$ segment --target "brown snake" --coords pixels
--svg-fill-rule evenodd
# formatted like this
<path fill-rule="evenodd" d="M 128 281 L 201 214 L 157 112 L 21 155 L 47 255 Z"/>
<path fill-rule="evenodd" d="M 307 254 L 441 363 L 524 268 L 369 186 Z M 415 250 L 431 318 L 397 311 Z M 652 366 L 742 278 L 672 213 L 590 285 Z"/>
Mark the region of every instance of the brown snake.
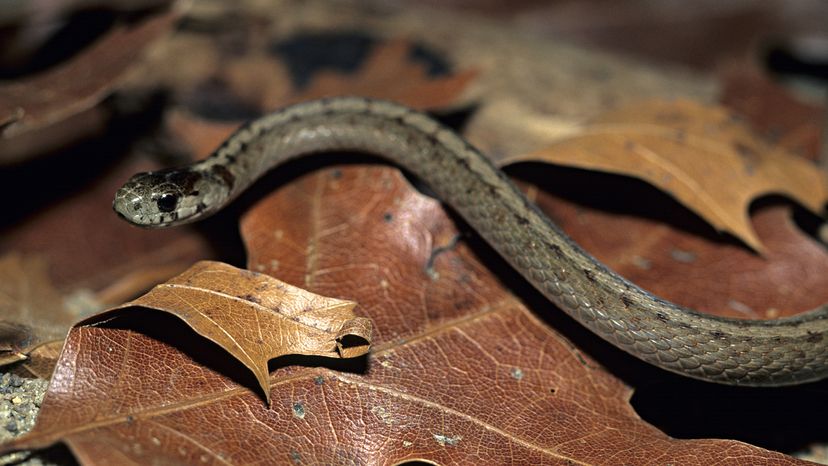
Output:
<path fill-rule="evenodd" d="M 393 103 L 353 97 L 343 97 L 297 104 L 257 119 L 237 131 L 207 159 L 186 167 L 134 175 L 115 195 L 114 210 L 127 221 L 145 227 L 167 227 L 197 220 L 218 211 L 267 171 L 292 158 L 325 151 L 359 151 L 378 155 L 398 164 L 424 181 L 538 290 L 577 321 L 616 346 L 651 364 L 694 378 L 735 385 L 776 386 L 817 380 L 828 375 L 828 306 L 793 317 L 771 321 L 736 320 L 706 315 L 674 304 L 649 293 L 616 274 L 585 252 L 521 194 L 505 175 L 460 136 L 424 114 Z"/>

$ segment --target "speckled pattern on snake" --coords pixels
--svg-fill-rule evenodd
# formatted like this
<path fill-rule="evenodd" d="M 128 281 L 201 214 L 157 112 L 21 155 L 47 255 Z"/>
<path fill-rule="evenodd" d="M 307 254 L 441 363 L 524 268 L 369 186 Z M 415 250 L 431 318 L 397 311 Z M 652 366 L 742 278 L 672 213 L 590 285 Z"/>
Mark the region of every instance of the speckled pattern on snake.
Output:
<path fill-rule="evenodd" d="M 298 104 L 257 119 L 237 131 L 206 160 L 181 168 L 134 175 L 115 195 L 114 210 L 127 221 L 145 227 L 166 227 L 194 221 L 218 211 L 267 171 L 292 158 L 325 151 L 357 151 L 381 156 L 415 174 L 474 228 L 504 258 L 551 301 L 593 332 L 620 348 L 649 363 L 694 378 L 735 385 L 776 386 L 816 380 L 828 376 L 828 308 L 823 307 L 794 317 L 770 321 L 750 321 L 720 318 L 681 307 L 650 294 L 615 273 L 584 251 L 521 194 L 506 176 L 460 136 L 424 114 L 394 103 L 354 97 L 341 97 Z"/>

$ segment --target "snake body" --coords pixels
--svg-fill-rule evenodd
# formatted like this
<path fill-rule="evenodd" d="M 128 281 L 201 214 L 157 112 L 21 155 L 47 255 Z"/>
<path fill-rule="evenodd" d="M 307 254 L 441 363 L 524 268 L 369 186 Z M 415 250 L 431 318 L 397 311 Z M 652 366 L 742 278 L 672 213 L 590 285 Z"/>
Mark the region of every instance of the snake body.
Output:
<path fill-rule="evenodd" d="M 198 220 L 220 209 L 267 171 L 292 158 L 325 151 L 358 151 L 379 155 L 415 174 L 474 228 L 506 260 L 552 302 L 589 329 L 616 346 L 649 363 L 691 377 L 732 385 L 777 386 L 816 380 L 828 376 L 828 309 L 822 308 L 790 318 L 768 321 L 746 321 L 705 315 L 658 298 L 616 274 L 583 250 L 530 202 L 505 175 L 459 135 L 424 114 L 390 102 L 352 97 L 342 97 L 297 104 L 260 118 L 242 127 L 208 158 L 186 167 L 134 175 L 115 195 L 114 210 L 129 222 L 146 227 L 166 227 Z"/>

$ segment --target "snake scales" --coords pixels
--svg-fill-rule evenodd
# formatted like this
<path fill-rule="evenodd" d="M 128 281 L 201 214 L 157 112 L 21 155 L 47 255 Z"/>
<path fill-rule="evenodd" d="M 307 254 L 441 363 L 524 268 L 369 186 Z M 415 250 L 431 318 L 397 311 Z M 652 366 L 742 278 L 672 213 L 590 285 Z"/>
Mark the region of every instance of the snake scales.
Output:
<path fill-rule="evenodd" d="M 580 248 L 517 190 L 505 175 L 459 135 L 423 114 L 393 103 L 353 97 L 341 97 L 298 104 L 265 116 L 241 128 L 208 158 L 187 167 L 134 175 L 115 195 L 114 210 L 127 221 L 145 227 L 167 227 L 197 220 L 218 211 L 267 171 L 289 159 L 324 151 L 361 151 L 385 157 L 421 178 L 537 289 L 576 320 L 616 346 L 656 366 L 699 379 L 735 385 L 778 386 L 815 380 L 828 376 L 828 306 L 795 317 L 770 321 L 745 321 L 705 315 L 658 298 L 617 275 Z"/>

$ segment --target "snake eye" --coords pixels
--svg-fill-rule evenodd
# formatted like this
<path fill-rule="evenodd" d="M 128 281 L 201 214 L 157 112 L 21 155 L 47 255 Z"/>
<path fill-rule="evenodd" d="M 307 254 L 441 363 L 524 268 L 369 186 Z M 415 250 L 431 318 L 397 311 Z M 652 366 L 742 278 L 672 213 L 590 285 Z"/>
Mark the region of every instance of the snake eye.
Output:
<path fill-rule="evenodd" d="M 176 208 L 178 201 L 178 196 L 171 194 L 164 194 L 156 200 L 159 211 L 164 212 L 172 212 Z"/>

